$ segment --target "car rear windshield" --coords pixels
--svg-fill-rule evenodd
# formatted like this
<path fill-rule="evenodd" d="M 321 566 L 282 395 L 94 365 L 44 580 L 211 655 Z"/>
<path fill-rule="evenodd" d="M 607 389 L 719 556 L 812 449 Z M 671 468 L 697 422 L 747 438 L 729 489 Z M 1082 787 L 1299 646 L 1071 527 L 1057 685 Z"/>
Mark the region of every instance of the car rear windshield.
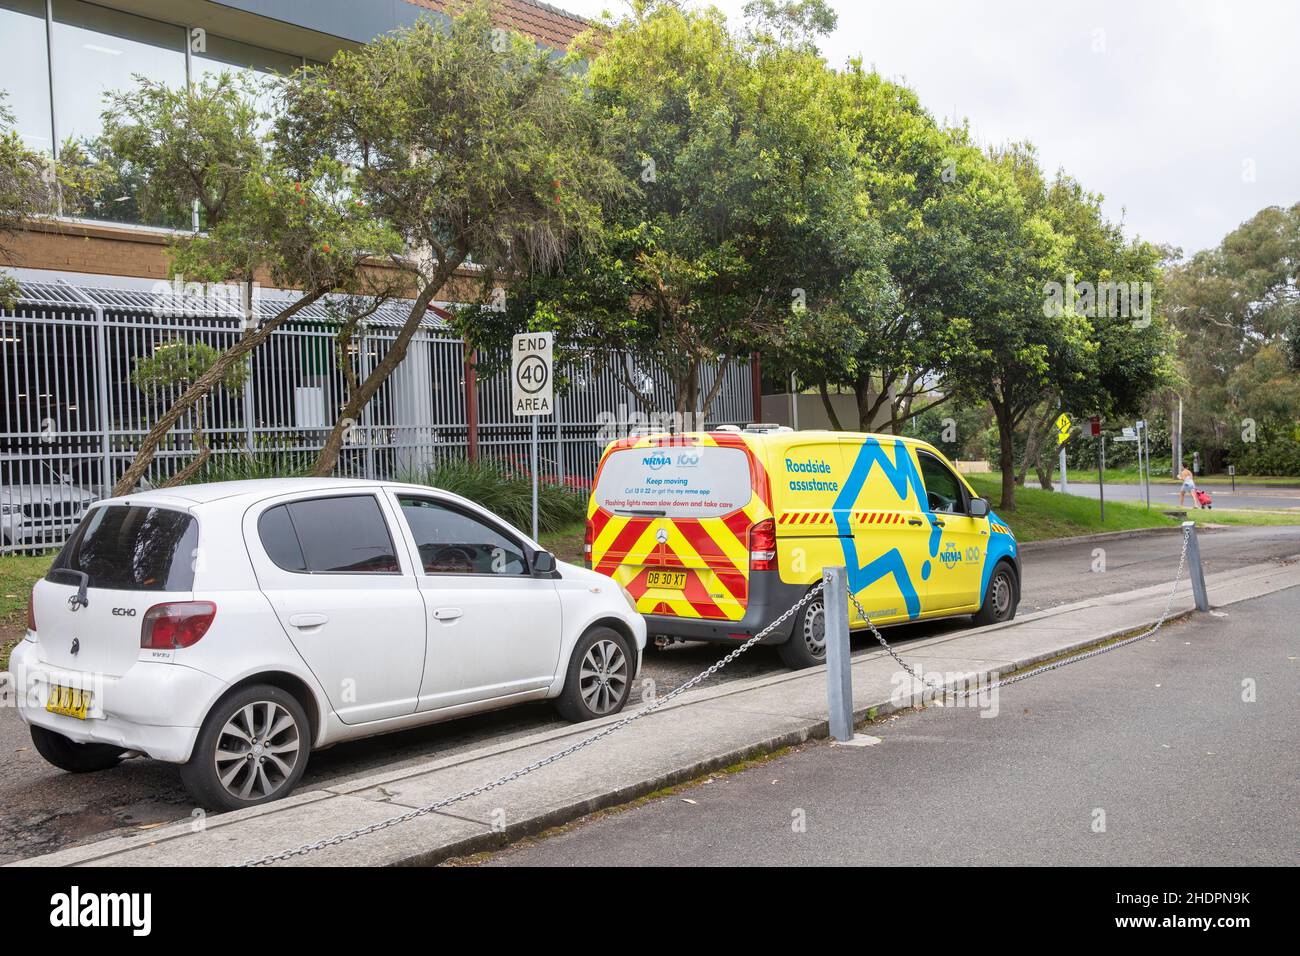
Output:
<path fill-rule="evenodd" d="M 743 449 L 714 446 L 668 446 L 621 449 L 611 453 L 602 466 L 594 495 L 599 506 L 617 514 L 636 514 L 676 518 L 720 516 L 744 507 L 753 495 L 748 455 Z"/>
<path fill-rule="evenodd" d="M 160 591 L 192 591 L 198 532 L 197 521 L 186 512 L 154 507 L 113 505 L 96 508 L 89 512 L 53 563 L 47 579 L 57 583 L 78 583 L 80 577 L 67 571 L 84 572 L 88 577 L 88 587 L 121 590 Z"/>

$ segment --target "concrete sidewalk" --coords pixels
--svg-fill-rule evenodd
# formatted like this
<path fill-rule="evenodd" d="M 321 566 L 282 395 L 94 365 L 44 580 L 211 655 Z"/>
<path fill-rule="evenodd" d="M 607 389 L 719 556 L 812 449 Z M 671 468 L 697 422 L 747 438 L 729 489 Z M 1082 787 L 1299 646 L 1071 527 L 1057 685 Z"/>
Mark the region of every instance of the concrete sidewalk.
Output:
<path fill-rule="evenodd" d="M 753 756 L 827 734 L 825 672 L 821 668 L 728 683 L 688 694 L 594 745 L 500 788 L 408 822 L 288 861 L 295 865 L 419 865 L 498 846 L 599 809 L 619 804 Z M 417 767 L 381 773 L 324 789 L 305 792 L 267 806 L 105 840 L 22 861 L 14 865 L 229 865 L 332 837 L 478 786 L 569 746 L 620 717 L 613 717 L 494 745 Z M 1038 663 L 1068 651 L 1149 626 L 1164 609 L 1170 586 L 1163 585 L 1054 608 L 1009 623 L 906 642 L 897 649 L 902 658 L 927 673 L 960 674 L 983 678 Z M 1207 577 L 1212 604 L 1221 606 L 1300 585 L 1300 561 L 1241 568 Z M 893 700 L 899 669 L 881 650 L 853 659 L 854 705 L 858 718 L 899 709 Z M 1192 610 L 1190 585 L 1184 579 L 1173 602 L 1172 618 Z"/>

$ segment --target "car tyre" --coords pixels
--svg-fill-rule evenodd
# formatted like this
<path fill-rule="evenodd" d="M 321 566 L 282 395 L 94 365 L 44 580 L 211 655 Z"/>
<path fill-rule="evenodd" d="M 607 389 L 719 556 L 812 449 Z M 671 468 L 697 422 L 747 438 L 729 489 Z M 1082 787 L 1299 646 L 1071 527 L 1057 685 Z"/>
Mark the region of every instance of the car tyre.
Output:
<path fill-rule="evenodd" d="M 30 729 L 32 741 L 38 753 L 53 766 L 70 773 L 81 773 L 96 772 L 113 768 L 120 762 L 126 750 L 105 744 L 75 742 L 63 735 L 43 727 L 32 725 Z"/>
<path fill-rule="evenodd" d="M 580 722 L 618 713 L 624 708 L 631 694 L 636 658 L 628 638 L 611 628 L 600 626 L 591 629 L 579 639 L 571 656 L 563 689 L 553 704 L 561 716 L 572 722 Z"/>
<path fill-rule="evenodd" d="M 190 758 L 181 768 L 182 781 L 195 802 L 206 809 L 218 811 L 236 810 L 281 799 L 293 791 L 305 771 L 311 747 L 312 731 L 304 708 L 294 695 L 277 686 L 258 684 L 240 688 L 219 701 L 205 718 Z"/>
<path fill-rule="evenodd" d="M 792 670 L 804 669 L 822 664 L 826 661 L 825 622 L 825 610 L 823 598 L 819 596 L 809 601 L 798 615 L 789 638 L 777 647 L 780 658 Z"/>
<path fill-rule="evenodd" d="M 1013 571 L 1006 562 L 1000 562 L 994 570 L 989 582 L 981 609 L 973 618 L 973 622 L 977 627 L 1014 620 L 1019 598 L 1017 583 Z"/>

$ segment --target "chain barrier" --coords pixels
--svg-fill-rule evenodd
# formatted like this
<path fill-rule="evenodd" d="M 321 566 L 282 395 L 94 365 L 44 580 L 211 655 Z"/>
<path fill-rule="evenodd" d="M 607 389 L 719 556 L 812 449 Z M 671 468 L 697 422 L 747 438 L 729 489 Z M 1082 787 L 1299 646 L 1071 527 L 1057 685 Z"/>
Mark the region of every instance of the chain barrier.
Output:
<path fill-rule="evenodd" d="M 284 861 L 356 839 L 421 817 L 500 787 L 584 749 L 648 715 L 713 675 L 747 651 L 774 630 L 801 610 L 823 590 L 824 584 L 818 583 L 799 600 L 765 627 L 706 669 L 653 702 L 567 747 L 487 783 L 393 817 L 331 837 L 263 857 L 245 861 L 237 867 L 256 867 Z M 1178 569 L 1164 609 L 1156 623 L 1147 631 L 1103 647 L 1048 663 L 996 681 L 985 687 L 956 691 L 929 681 L 899 656 L 880 632 L 851 590 L 848 597 L 876 640 L 901 668 L 920 684 L 930 688 L 941 698 L 953 697 L 958 699 L 987 692 L 1145 639 L 1158 632 L 1167 619 L 1186 564 L 1191 529 L 1185 529 Z"/>
<path fill-rule="evenodd" d="M 854 594 L 850 590 L 849 598 L 866 623 L 876 640 L 901 668 L 920 684 L 933 690 L 940 699 L 962 699 L 978 694 L 988 693 L 996 689 L 1132 644 L 1150 637 L 1161 629 L 1169 615 L 1177 589 L 1185 568 L 1192 529 L 1185 527 L 1179 565 L 1165 607 L 1155 624 L 1146 631 L 1111 644 L 1047 663 L 996 681 L 986 686 L 959 691 L 947 689 L 945 685 L 936 684 L 928 680 L 899 657 L 874 624 Z"/>
<path fill-rule="evenodd" d="M 485 784 L 396 816 L 332 837 L 238 864 L 237 867 L 255 867 L 283 861 L 353 840 L 429 814 L 500 787 L 583 749 L 648 715 L 708 678 L 736 659 L 803 608 L 823 589 L 819 582 L 798 601 L 770 623 L 709 667 L 662 697 L 572 745 Z"/>

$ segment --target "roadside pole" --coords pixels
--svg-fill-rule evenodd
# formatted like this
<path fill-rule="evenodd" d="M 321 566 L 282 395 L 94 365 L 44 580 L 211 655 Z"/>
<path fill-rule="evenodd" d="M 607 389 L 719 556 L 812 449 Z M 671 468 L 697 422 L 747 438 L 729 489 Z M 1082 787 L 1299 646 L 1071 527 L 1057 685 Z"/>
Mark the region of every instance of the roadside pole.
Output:
<path fill-rule="evenodd" d="M 1145 489 L 1146 509 L 1150 510 L 1151 498 L 1151 463 L 1149 447 L 1149 427 L 1144 419 L 1143 424 L 1143 436 L 1142 434 L 1147 471 L 1147 479 Z"/>
<path fill-rule="evenodd" d="M 554 409 L 553 366 L 553 335 L 549 332 L 515 334 L 512 344 L 512 410 L 515 415 L 531 417 L 532 538 L 537 541 L 539 533 L 538 498 L 539 468 L 539 451 L 538 416 L 551 415 Z"/>
<path fill-rule="evenodd" d="M 1100 522 L 1104 523 L 1104 455 L 1105 439 L 1102 433 L 1101 419 L 1099 415 L 1090 416 L 1089 425 L 1089 434 L 1097 440 L 1097 455 L 1099 486 Z"/>
<path fill-rule="evenodd" d="M 823 571 L 823 614 L 827 661 L 827 693 L 830 735 L 835 741 L 846 742 L 854 739 L 848 615 L 848 590 L 847 569 L 843 567 L 826 567 Z"/>
<path fill-rule="evenodd" d="M 1104 502 L 1104 476 L 1105 454 L 1105 435 L 1099 435 L 1099 455 L 1098 459 L 1099 475 L 1099 492 L 1100 520 L 1103 524 L 1105 519 Z"/>
<path fill-rule="evenodd" d="M 1060 493 L 1068 493 L 1068 477 L 1065 444 L 1069 439 L 1072 433 L 1072 421 L 1067 413 L 1062 412 L 1055 421 L 1058 434 Z"/>
<path fill-rule="evenodd" d="M 1195 606 L 1198 611 L 1206 612 L 1210 610 L 1208 595 L 1194 521 L 1184 521 L 1182 526 L 1187 537 L 1187 563 L 1193 591 Z"/>
<path fill-rule="evenodd" d="M 531 500 L 532 521 L 531 528 L 532 538 L 538 541 L 538 467 L 539 463 L 538 432 L 538 416 L 534 415 L 532 419 L 531 434 L 531 467 L 532 477 Z"/>

